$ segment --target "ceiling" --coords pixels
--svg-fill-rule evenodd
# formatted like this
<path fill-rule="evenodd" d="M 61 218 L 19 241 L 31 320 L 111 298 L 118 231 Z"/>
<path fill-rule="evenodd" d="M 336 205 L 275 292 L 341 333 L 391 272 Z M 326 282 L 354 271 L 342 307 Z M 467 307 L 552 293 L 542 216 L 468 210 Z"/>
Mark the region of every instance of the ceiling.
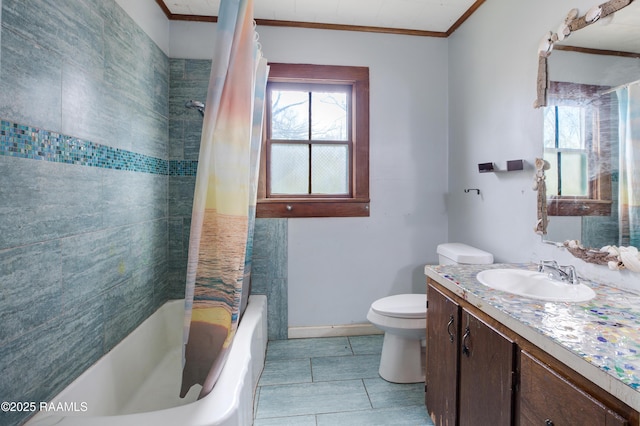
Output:
<path fill-rule="evenodd" d="M 447 37 L 486 0 L 302 0 L 255 0 L 254 5 L 254 16 L 258 25 L 284 26 L 349 30 L 405 34 L 441 37 Z M 221 0 L 156 0 L 170 20 L 204 21 L 215 22 Z"/>

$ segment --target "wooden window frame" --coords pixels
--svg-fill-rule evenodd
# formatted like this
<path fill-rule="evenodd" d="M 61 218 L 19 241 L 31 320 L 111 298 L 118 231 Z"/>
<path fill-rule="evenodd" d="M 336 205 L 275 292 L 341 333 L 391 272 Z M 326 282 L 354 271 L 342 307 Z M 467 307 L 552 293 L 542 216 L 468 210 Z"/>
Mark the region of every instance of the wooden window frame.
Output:
<path fill-rule="evenodd" d="M 584 197 L 548 195 L 547 200 L 548 216 L 610 216 L 612 207 L 612 178 L 610 170 L 605 170 L 594 176 L 590 176 L 588 184 L 588 195 Z M 551 103 L 547 106 L 578 104 L 586 98 L 590 98 L 607 89 L 607 87 L 564 82 L 550 82 L 549 91 Z M 600 163 L 611 164 L 611 152 L 609 146 L 604 146 L 601 136 L 604 131 L 613 132 L 615 128 L 614 123 L 617 119 L 603 113 L 606 108 L 611 108 L 611 95 L 604 95 L 599 107 L 599 134 L 594 136 L 591 147 L 588 151 L 588 164 L 595 164 Z"/>
<path fill-rule="evenodd" d="M 270 105 L 266 105 L 265 111 L 266 117 L 264 126 L 256 211 L 256 217 L 261 218 L 328 217 L 368 217 L 370 213 L 369 182 L 369 69 L 365 67 L 270 63 L 268 83 L 292 83 L 316 85 L 320 87 L 327 84 L 351 86 L 350 139 L 351 143 L 349 151 L 350 157 L 349 194 L 343 195 L 329 196 L 314 194 L 285 196 L 281 194 L 270 196 L 267 190 L 269 175 L 269 156 L 270 148 L 267 136 L 267 128 L 270 124 Z"/>

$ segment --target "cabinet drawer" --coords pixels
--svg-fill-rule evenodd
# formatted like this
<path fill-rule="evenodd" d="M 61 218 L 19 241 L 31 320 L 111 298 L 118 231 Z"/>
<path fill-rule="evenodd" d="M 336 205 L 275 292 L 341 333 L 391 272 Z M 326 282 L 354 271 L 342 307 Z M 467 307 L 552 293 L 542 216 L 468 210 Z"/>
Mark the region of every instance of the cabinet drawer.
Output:
<path fill-rule="evenodd" d="M 626 420 L 603 405 L 562 377 L 525 351 L 521 351 L 520 365 L 519 414 L 519 422 L 520 426 L 536 425 L 547 426 L 579 425 L 584 426 L 616 426 L 629 425 Z"/>

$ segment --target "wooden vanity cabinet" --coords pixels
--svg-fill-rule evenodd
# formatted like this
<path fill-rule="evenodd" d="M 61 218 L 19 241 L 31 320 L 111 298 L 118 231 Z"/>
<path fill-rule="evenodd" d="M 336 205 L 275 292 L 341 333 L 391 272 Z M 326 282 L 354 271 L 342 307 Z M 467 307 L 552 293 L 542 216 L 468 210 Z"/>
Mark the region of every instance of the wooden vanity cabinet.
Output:
<path fill-rule="evenodd" d="M 519 408 L 518 417 L 520 425 L 542 425 L 555 426 L 570 425 L 593 426 L 619 426 L 628 425 L 627 421 L 559 375 L 539 360 L 525 351 L 520 352 L 520 371 Z"/>
<path fill-rule="evenodd" d="M 459 374 L 459 426 L 475 426 L 483 424 L 495 426 L 506 425 L 511 425 L 514 402 L 514 391 L 515 362 L 516 346 L 514 342 L 471 313 L 462 308 Z"/>
<path fill-rule="evenodd" d="M 457 425 L 458 397 L 458 373 L 459 351 L 460 309 L 458 304 L 431 286 L 429 286 L 427 292 L 428 307 L 427 314 L 426 366 L 438 366 L 434 368 L 425 368 L 426 391 L 425 402 L 432 420 L 436 425 L 453 426 Z"/>
<path fill-rule="evenodd" d="M 473 426 L 484 424 L 495 426 L 512 424 L 514 363 L 516 347 L 514 342 L 468 311 L 462 308 L 454 301 L 433 287 L 429 285 L 427 298 L 429 302 L 427 316 L 426 395 L 425 399 L 429 414 L 436 425 L 448 425 Z"/>
<path fill-rule="evenodd" d="M 640 424 L 640 414 L 610 394 L 602 390 L 517 334 L 429 278 L 427 289 L 427 338 L 425 376 L 426 384 L 425 402 L 429 415 L 436 426 L 497 425 L 536 426 L 616 426 Z"/>

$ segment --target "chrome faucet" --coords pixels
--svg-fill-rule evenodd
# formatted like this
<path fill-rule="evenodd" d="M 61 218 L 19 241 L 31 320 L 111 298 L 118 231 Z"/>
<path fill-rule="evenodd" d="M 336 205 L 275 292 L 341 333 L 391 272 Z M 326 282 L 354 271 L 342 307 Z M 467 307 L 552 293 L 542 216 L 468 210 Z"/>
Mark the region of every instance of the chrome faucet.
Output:
<path fill-rule="evenodd" d="M 558 280 L 572 284 L 579 284 L 578 279 L 576 271 L 573 265 L 560 266 L 555 260 L 550 261 L 540 261 L 538 265 L 538 271 L 547 274 L 550 279 Z"/>

